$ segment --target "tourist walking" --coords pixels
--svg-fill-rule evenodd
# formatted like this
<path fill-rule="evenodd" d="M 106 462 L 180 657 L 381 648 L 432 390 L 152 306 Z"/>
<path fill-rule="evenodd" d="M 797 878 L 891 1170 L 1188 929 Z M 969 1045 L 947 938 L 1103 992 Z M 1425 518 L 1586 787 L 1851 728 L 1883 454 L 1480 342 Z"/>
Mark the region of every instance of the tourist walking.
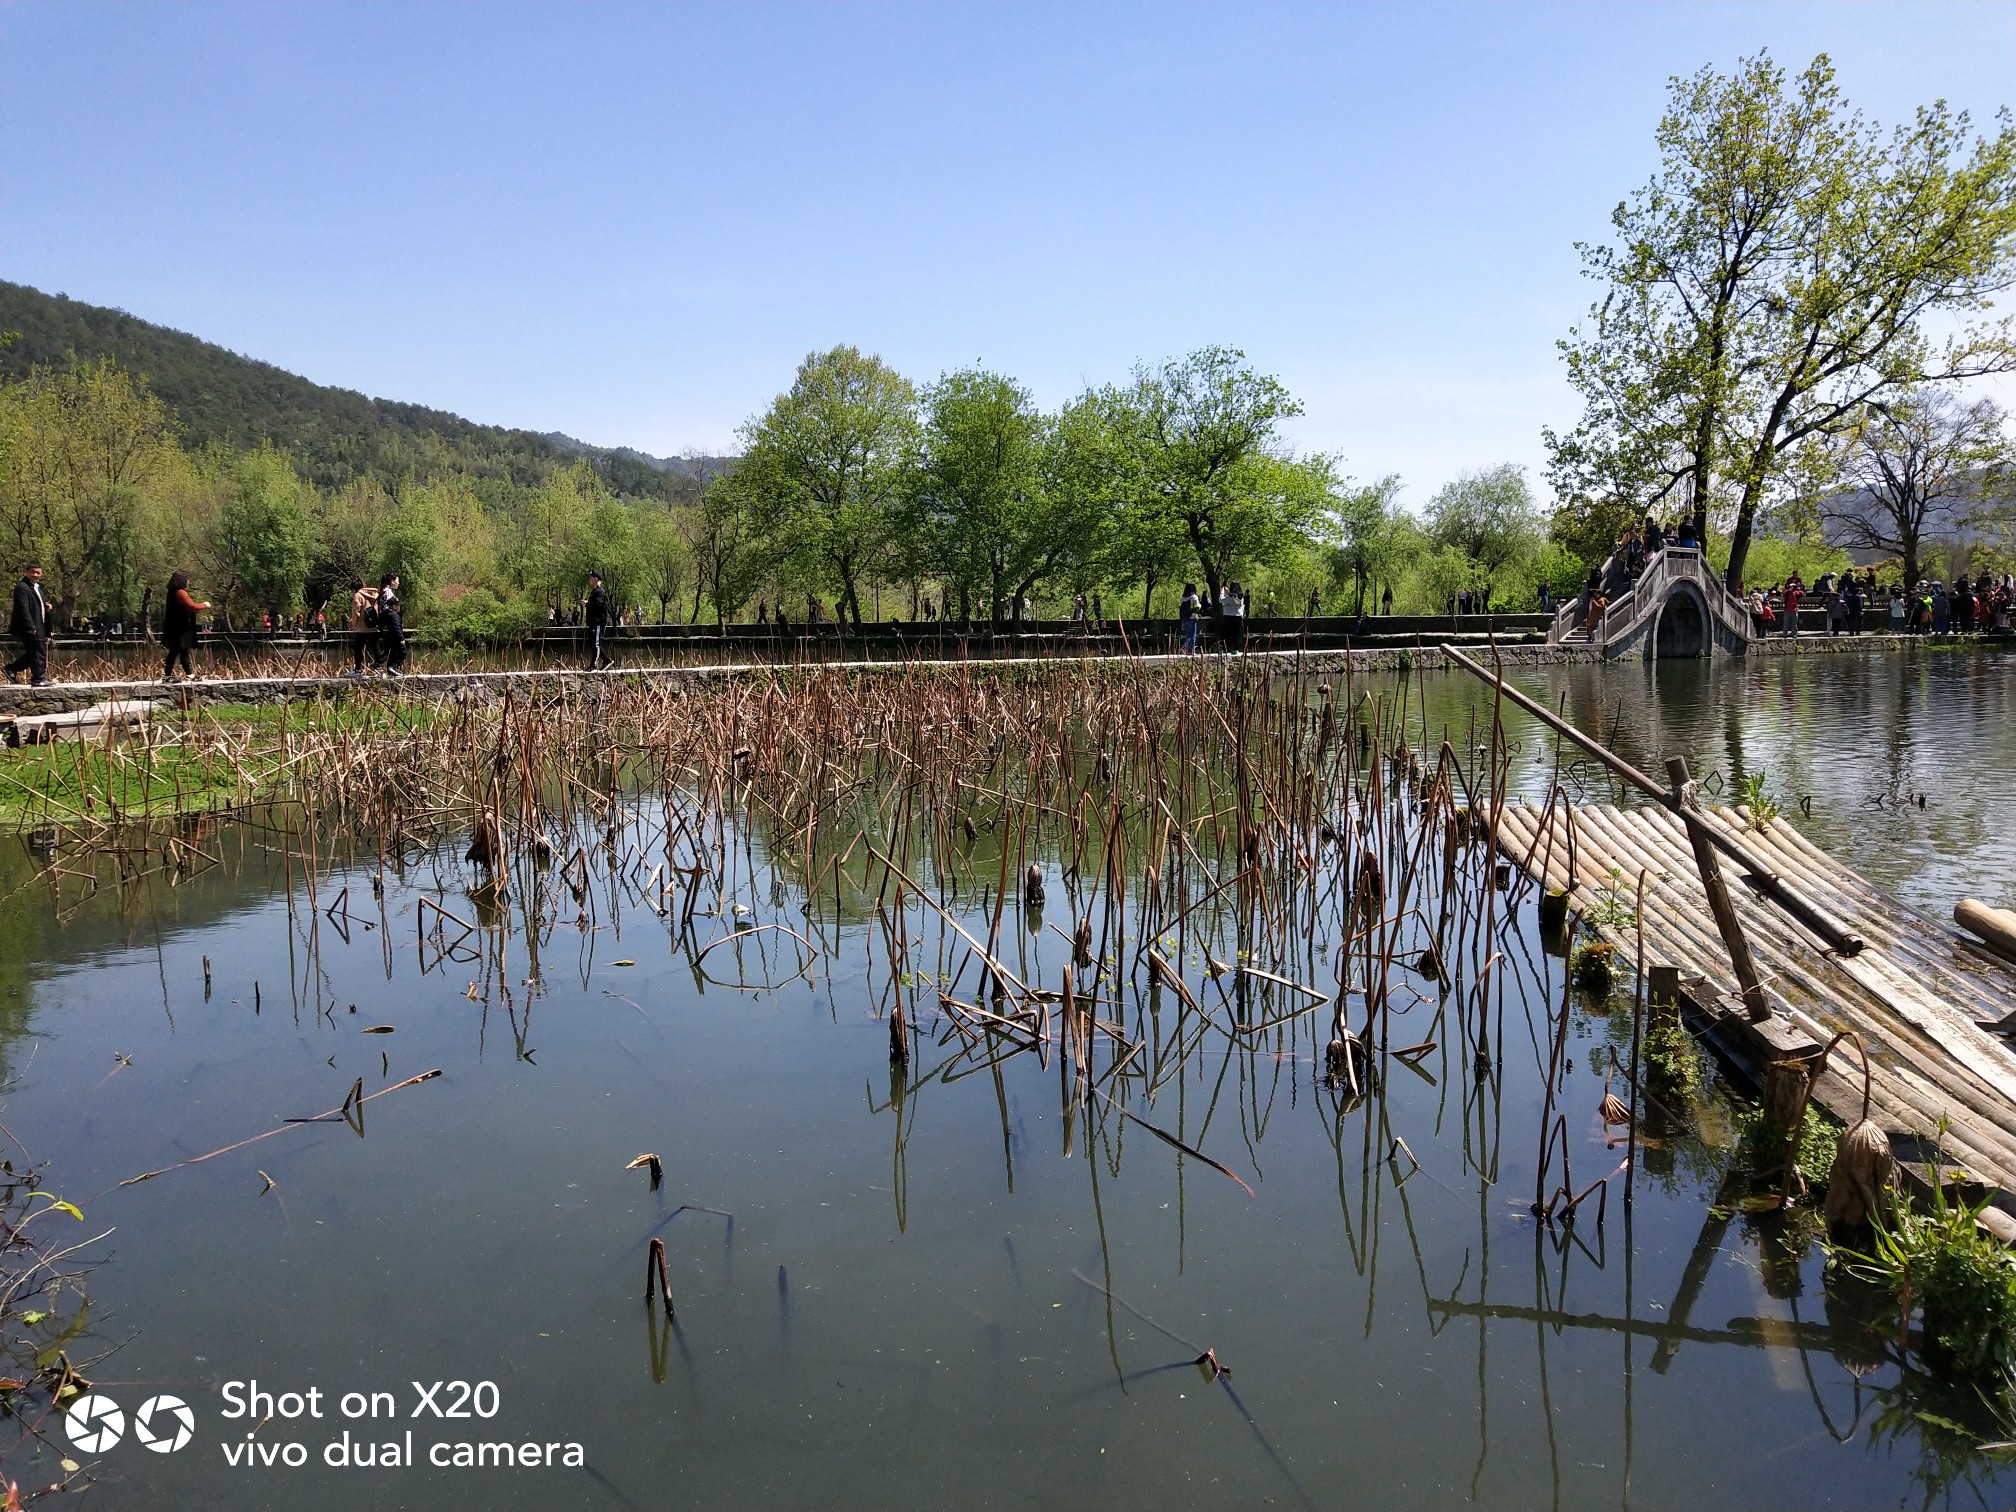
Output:
<path fill-rule="evenodd" d="M 42 568 L 32 563 L 25 568 L 23 579 L 14 587 L 8 632 L 21 644 L 21 654 L 5 668 L 9 683 L 17 681 L 19 672 L 28 671 L 33 686 L 47 686 L 50 680 L 47 674 L 47 645 L 49 637 L 48 605 L 41 586 Z"/>
<path fill-rule="evenodd" d="M 588 631 L 591 652 L 587 670 L 597 672 L 606 662 L 604 646 L 609 620 L 609 602 L 602 575 L 598 572 L 590 572 L 588 579 L 588 589 L 584 601 L 584 622 Z"/>
<path fill-rule="evenodd" d="M 1243 655 L 1246 629 L 1246 601 L 1243 589 L 1236 579 L 1229 583 L 1221 596 L 1220 608 L 1227 648 L 1232 655 Z"/>
<path fill-rule="evenodd" d="M 353 578 L 347 624 L 353 655 L 353 667 L 347 676 L 360 677 L 365 676 L 365 661 L 368 652 L 376 665 L 375 641 L 378 593 L 359 578 Z"/>
<path fill-rule="evenodd" d="M 1796 637 L 1799 632 L 1799 607 L 1805 591 L 1799 575 L 1795 574 L 1783 585 L 1782 597 L 1785 609 L 1783 636 Z"/>
<path fill-rule="evenodd" d="M 1179 604 L 1179 626 L 1182 650 L 1186 653 L 1194 653 L 1197 647 L 1200 601 L 1194 582 L 1185 582 Z"/>
<path fill-rule="evenodd" d="M 189 590 L 189 577 L 186 571 L 177 570 L 168 578 L 162 635 L 165 652 L 162 682 L 172 683 L 177 680 L 175 668 L 179 660 L 182 678 L 193 678 L 190 656 L 198 640 L 198 613 L 210 609 L 209 602 L 195 600 Z"/>
<path fill-rule="evenodd" d="M 400 579 L 396 573 L 388 573 L 383 578 L 376 597 L 376 630 L 378 638 L 378 659 L 387 676 L 401 676 L 406 654 L 401 606 L 398 594 Z"/>

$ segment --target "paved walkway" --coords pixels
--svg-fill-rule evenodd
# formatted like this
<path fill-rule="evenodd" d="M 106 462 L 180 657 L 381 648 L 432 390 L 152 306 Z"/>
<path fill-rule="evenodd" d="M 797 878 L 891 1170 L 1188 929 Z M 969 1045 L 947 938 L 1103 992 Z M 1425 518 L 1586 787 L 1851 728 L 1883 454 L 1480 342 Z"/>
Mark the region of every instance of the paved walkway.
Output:
<path fill-rule="evenodd" d="M 991 671 L 1128 666 L 1169 666 L 1195 663 L 1228 664 L 1234 659 L 1221 652 L 1196 653 L 912 660 L 750 661 L 661 666 L 625 665 L 596 672 L 566 667 L 495 671 L 412 672 L 399 678 L 327 676 L 206 678 L 170 685 L 149 678 L 61 682 L 40 689 L 0 683 L 0 716 L 65 712 L 111 698 L 159 698 L 187 705 L 280 702 L 307 697 L 339 697 L 363 691 L 419 699 L 451 697 L 481 690 L 500 695 L 507 689 L 529 694 L 567 684 L 625 680 L 678 681 L 821 673 L 898 674 L 916 670 Z M 1285 668 L 1300 665 L 1321 672 L 1440 669 L 1445 661 L 1432 641 L 1412 646 L 1386 646 L 1355 650 L 1277 650 L 1249 652 L 1242 660 Z M 1926 644 L 1926 637 L 1864 634 L 1858 637 L 1804 636 L 1753 641 L 1748 655 L 1846 653 Z M 1496 653 L 1510 666 L 1538 666 L 1602 662 L 1602 650 L 1585 646 L 1524 642 L 1499 646 Z M 1483 654 L 1475 637 L 1447 638 L 1474 655 Z"/>
<path fill-rule="evenodd" d="M 169 685 L 153 679 L 59 682 L 43 689 L 0 684 L 0 715 L 57 712 L 112 698 L 161 698 L 183 703 L 252 703 L 366 692 L 422 699 L 455 696 L 474 690 L 535 692 L 567 684 L 598 684 L 619 681 L 678 681 L 840 673 L 889 675 L 928 670 L 987 672 L 1108 668 L 1129 666 L 1230 665 L 1235 661 L 1284 668 L 1300 665 L 1320 671 L 1379 671 L 1402 667 L 1440 668 L 1444 659 L 1433 645 L 1345 651 L 1260 650 L 1238 658 L 1219 653 L 935 660 L 757 661 L 655 666 L 624 665 L 595 672 L 566 667 L 497 671 L 411 672 L 401 676 L 206 677 Z M 1526 643 L 1499 648 L 1507 665 L 1548 665 L 1600 660 L 1590 650 Z M 1476 643 L 1466 640 L 1465 649 L 1481 655 Z"/>

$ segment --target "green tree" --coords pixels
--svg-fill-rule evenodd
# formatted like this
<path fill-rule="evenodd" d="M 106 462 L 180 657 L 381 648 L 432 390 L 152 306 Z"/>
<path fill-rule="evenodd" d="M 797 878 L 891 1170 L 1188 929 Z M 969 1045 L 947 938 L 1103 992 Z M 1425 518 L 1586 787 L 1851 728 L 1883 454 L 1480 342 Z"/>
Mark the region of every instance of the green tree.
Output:
<path fill-rule="evenodd" d="M 926 560 L 958 594 L 961 617 L 969 616 L 976 596 L 986 604 L 991 618 L 1001 619 L 1011 594 L 1025 580 L 1033 581 L 1057 545 L 1047 539 L 1038 504 L 1046 426 L 1028 391 L 1005 376 L 973 368 L 949 373 L 924 391 L 921 453 L 912 481 L 916 520 L 927 547 Z"/>
<path fill-rule="evenodd" d="M 630 506 L 599 489 L 567 537 L 555 561 L 555 592 L 560 603 L 580 605 L 588 590 L 588 577 L 591 572 L 600 572 L 614 610 L 620 613 L 653 592 L 641 546 L 638 524 Z"/>
<path fill-rule="evenodd" d="M 746 485 L 736 482 L 737 471 L 730 471 L 711 480 L 697 507 L 683 513 L 682 524 L 694 573 L 695 595 L 694 619 L 703 597 L 714 607 L 717 625 L 733 619 L 751 598 L 776 558 L 765 532 L 760 504 Z"/>
<path fill-rule="evenodd" d="M 351 481 L 324 499 L 319 554 L 311 569 L 309 596 L 311 602 L 346 601 L 352 582 L 371 579 L 376 567 L 384 524 L 394 507 L 392 498 L 374 479 L 364 478 Z"/>
<path fill-rule="evenodd" d="M 1464 473 L 1438 491 L 1428 508 L 1429 532 L 1438 545 L 1456 548 L 1478 564 L 1486 581 L 1530 559 L 1538 550 L 1545 536 L 1545 527 L 1521 468 L 1508 462 L 1482 471 Z"/>
<path fill-rule="evenodd" d="M 286 455 L 268 446 L 240 455 L 230 468 L 230 489 L 216 525 L 217 553 L 224 576 L 223 597 L 231 607 L 285 613 L 298 609 L 317 546 L 315 522 L 308 503 L 312 495 Z"/>
<path fill-rule="evenodd" d="M 0 432 L 6 439 L 7 466 L 0 474 L 0 541 L 15 564 L 38 559 L 46 569 L 49 598 L 58 623 L 65 623 L 81 605 L 130 603 L 135 577 L 135 552 L 146 516 L 146 496 L 178 453 L 167 413 L 145 385 L 106 361 L 62 372 L 37 367 L 22 380 L 0 388 Z"/>
<path fill-rule="evenodd" d="M 667 622 L 670 606 L 679 599 L 691 575 L 692 563 L 687 543 L 684 516 L 685 512 L 668 507 L 651 509 L 642 514 L 638 523 L 638 556 L 640 571 L 640 594 L 658 605 L 658 623 Z"/>
<path fill-rule="evenodd" d="M 1353 614 L 1365 612 L 1367 591 L 1381 562 L 1382 551 L 1401 484 L 1397 475 L 1389 475 L 1372 484 L 1340 490 L 1323 533 L 1327 541 L 1330 576 L 1334 585 L 1348 586 L 1353 595 Z"/>
<path fill-rule="evenodd" d="M 897 532 L 917 443 L 916 396 L 911 384 L 882 361 L 851 346 L 809 355 L 800 365 L 792 387 L 740 430 L 746 451 L 735 471 L 743 495 L 753 502 L 785 554 L 795 559 L 812 579 L 836 594 L 840 615 L 861 624 L 860 588 L 882 567 Z"/>
<path fill-rule="evenodd" d="M 1298 464 L 1274 455 L 1278 422 L 1301 413 L 1301 407 L 1276 379 L 1255 372 L 1236 348 L 1208 347 L 1167 363 L 1157 372 L 1138 372 L 1129 399 L 1134 411 L 1133 438 L 1139 450 L 1139 483 L 1149 536 L 1179 533 L 1189 548 L 1215 602 L 1225 582 L 1242 562 L 1262 560 L 1311 528 L 1327 504 L 1332 477 L 1327 459 Z"/>
<path fill-rule="evenodd" d="M 1562 345 L 1570 379 L 1586 400 L 1582 422 L 1567 438 L 1548 433 L 1556 493 L 1596 518 L 1588 533 L 1679 495 L 1704 536 L 1717 511 L 1731 519 L 1727 580 L 1740 589 L 1751 533 L 1803 443 L 1853 428 L 1871 405 L 1923 383 L 1965 379 L 2016 367 L 2011 321 L 1988 318 L 1994 298 L 2016 281 L 2016 131 L 2005 111 L 1992 138 L 1973 139 L 1968 115 L 1935 103 L 1886 139 L 1842 102 L 1824 54 L 1788 85 L 1784 71 L 1761 53 L 1725 79 L 1709 70 L 1675 82 L 1658 133 L 1660 174 L 1612 214 L 1619 245 L 1581 248 L 1587 273 L 1607 286 L 1602 300 Z"/>
<path fill-rule="evenodd" d="M 378 582 L 388 573 L 400 577 L 400 596 L 407 615 L 421 618 L 439 602 L 449 547 L 434 489 L 410 484 L 401 491 L 399 501 L 380 521 L 372 574 L 367 575 L 367 581 Z"/>

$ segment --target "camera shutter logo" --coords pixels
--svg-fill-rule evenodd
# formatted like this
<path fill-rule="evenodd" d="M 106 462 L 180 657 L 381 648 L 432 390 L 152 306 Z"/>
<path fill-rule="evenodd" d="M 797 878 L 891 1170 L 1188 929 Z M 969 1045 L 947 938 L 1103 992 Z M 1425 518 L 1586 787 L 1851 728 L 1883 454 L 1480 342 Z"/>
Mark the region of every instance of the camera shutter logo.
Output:
<path fill-rule="evenodd" d="M 101 1454 L 109 1451 L 118 1444 L 127 1426 L 124 1412 L 111 1398 L 97 1394 L 87 1394 L 71 1405 L 66 1414 L 66 1428 L 72 1444 L 84 1454 Z"/>
<path fill-rule="evenodd" d="M 136 1412 L 133 1423 L 134 1438 L 141 1444 L 156 1453 L 172 1453 L 187 1445 L 193 1436 L 194 1418 L 191 1408 L 180 1398 L 170 1394 L 160 1394 L 145 1401 Z"/>

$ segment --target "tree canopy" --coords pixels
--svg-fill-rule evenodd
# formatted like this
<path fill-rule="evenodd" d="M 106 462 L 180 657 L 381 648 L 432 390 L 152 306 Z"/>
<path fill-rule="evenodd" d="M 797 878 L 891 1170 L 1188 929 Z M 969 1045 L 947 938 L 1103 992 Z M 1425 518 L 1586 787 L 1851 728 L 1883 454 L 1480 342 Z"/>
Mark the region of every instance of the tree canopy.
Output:
<path fill-rule="evenodd" d="M 1710 68 L 1674 82 L 1657 134 L 1660 172 L 1612 213 L 1615 244 L 1581 247 L 1586 273 L 1604 287 L 1600 301 L 1560 345 L 1585 412 L 1572 433 L 1547 436 L 1556 495 L 1598 535 L 1646 511 L 1687 510 L 1705 541 L 1711 529 L 1727 529 L 1729 583 L 1740 588 L 1751 535 L 1806 443 L 1852 430 L 1874 405 L 1922 384 L 1958 381 L 2016 368 L 2011 320 L 1992 317 L 1993 299 L 2016 282 L 2016 130 L 2004 112 L 1991 135 L 1975 137 L 1968 114 L 1934 103 L 1886 136 L 1843 102 L 1824 54 L 1793 78 L 1763 53 L 1723 77 Z"/>

